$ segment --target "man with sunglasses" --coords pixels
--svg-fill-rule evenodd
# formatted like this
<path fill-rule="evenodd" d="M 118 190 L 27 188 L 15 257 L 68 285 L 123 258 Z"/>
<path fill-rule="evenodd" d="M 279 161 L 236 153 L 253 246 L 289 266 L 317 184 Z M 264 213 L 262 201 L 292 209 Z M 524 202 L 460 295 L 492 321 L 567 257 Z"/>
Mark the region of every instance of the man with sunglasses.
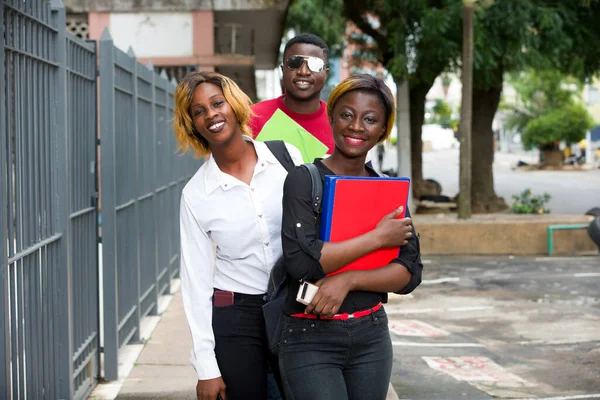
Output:
<path fill-rule="evenodd" d="M 253 106 L 254 115 L 249 123 L 255 138 L 276 110 L 280 109 L 305 129 L 328 147 L 328 155 L 333 151 L 334 145 L 331 128 L 326 113 L 326 103 L 320 99 L 321 92 L 325 84 L 329 70 L 327 66 L 329 49 L 324 40 L 315 34 L 301 34 L 289 40 L 286 44 L 284 51 L 282 70 L 283 77 L 282 81 L 284 94 L 277 98 L 260 102 Z"/>

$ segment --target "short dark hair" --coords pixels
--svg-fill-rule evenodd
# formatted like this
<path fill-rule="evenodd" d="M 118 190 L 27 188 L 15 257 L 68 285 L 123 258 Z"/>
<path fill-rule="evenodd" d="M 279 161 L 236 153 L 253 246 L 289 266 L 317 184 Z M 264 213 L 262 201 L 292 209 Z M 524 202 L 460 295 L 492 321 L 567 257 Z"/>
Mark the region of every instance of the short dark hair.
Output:
<path fill-rule="evenodd" d="M 284 49 L 283 56 L 287 53 L 288 49 L 295 44 L 308 44 L 316 46 L 322 49 L 324 54 L 326 58 L 326 62 L 328 61 L 329 53 L 329 49 L 326 43 L 322 38 L 317 35 L 309 33 L 301 34 L 294 37 L 287 42 Z"/>

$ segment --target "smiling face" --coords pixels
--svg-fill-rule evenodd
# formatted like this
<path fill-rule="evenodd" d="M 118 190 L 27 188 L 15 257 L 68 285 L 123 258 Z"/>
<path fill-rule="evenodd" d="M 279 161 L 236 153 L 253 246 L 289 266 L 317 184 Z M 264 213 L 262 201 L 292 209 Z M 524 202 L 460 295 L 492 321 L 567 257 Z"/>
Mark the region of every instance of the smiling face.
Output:
<path fill-rule="evenodd" d="M 320 93 L 324 86 L 327 76 L 327 68 L 320 72 L 312 72 L 305 61 L 300 68 L 292 70 L 288 68 L 288 57 L 295 55 L 318 57 L 327 63 L 327 59 L 322 48 L 315 45 L 303 43 L 296 43 L 288 48 L 284 56 L 284 61 L 282 67 L 283 81 L 283 85 L 285 89 L 285 95 L 291 97 L 296 100 L 305 101 L 312 100 L 320 97 Z"/>
<path fill-rule="evenodd" d="M 206 82 L 198 85 L 194 91 L 190 108 L 190 114 L 194 126 L 198 133 L 208 141 L 210 148 L 213 145 L 227 143 L 239 130 L 236 115 L 232 108 L 226 100 L 222 90 L 219 86 Z"/>
<path fill-rule="evenodd" d="M 331 122 L 336 149 L 347 157 L 352 158 L 366 156 L 367 152 L 376 145 L 380 138 L 385 134 L 387 118 L 384 106 L 379 96 L 367 91 L 355 90 L 347 93 L 338 99 L 333 109 L 331 116 Z"/>

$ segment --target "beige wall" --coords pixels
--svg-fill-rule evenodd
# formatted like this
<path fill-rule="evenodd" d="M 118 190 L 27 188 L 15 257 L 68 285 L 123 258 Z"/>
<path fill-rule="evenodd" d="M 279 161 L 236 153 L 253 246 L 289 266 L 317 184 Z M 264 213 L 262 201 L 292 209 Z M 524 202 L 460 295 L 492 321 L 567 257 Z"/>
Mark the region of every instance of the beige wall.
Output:
<path fill-rule="evenodd" d="M 126 52 L 131 45 L 138 60 L 143 63 L 150 61 L 156 66 L 197 65 L 199 69 L 213 71 L 217 63 L 223 62 L 222 58 L 214 55 L 214 11 L 194 11 L 187 13 L 122 13 L 92 12 L 88 13 L 89 33 L 89 39 L 98 40 L 107 27 L 116 46 Z M 238 61 L 243 64 L 253 61 L 242 57 Z"/>
<path fill-rule="evenodd" d="M 104 30 L 110 26 L 110 13 L 106 12 L 91 12 L 88 14 L 89 34 L 89 39 L 94 40 L 99 40 Z"/>

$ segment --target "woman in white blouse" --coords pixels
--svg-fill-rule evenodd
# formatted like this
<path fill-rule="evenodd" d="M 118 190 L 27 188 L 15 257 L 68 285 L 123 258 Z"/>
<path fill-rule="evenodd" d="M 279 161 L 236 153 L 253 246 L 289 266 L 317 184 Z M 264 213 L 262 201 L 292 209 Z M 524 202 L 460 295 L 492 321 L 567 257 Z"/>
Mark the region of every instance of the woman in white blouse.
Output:
<path fill-rule="evenodd" d="M 287 172 L 264 143 L 253 141 L 247 124 L 251 114 L 250 100 L 231 79 L 212 72 L 196 72 L 188 75 L 180 82 L 175 92 L 175 134 L 182 150 L 193 150 L 199 157 L 210 155 L 182 191 L 180 214 L 181 240 L 181 273 L 183 302 L 193 341 L 191 360 L 198 375 L 197 396 L 200 400 L 228 399 L 263 400 L 267 397 L 267 367 L 269 360 L 262 309 L 270 270 L 282 253 L 281 239 L 282 189 Z M 298 149 L 288 145 L 288 152 L 296 165 L 303 161 Z"/>

